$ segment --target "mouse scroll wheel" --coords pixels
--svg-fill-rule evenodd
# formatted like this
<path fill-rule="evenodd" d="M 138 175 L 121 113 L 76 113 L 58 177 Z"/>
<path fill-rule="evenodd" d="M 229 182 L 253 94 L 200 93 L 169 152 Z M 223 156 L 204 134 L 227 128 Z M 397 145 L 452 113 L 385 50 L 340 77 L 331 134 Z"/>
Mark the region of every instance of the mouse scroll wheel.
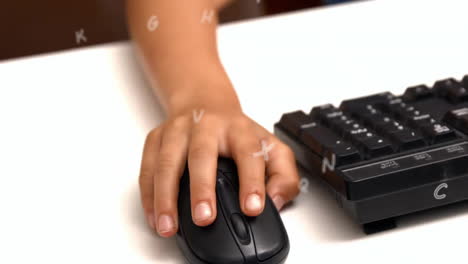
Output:
<path fill-rule="evenodd" d="M 232 226 L 239 240 L 242 244 L 249 244 L 250 242 L 249 230 L 248 229 L 245 221 L 243 217 L 238 213 L 235 213 L 231 215 L 231 220 Z"/>

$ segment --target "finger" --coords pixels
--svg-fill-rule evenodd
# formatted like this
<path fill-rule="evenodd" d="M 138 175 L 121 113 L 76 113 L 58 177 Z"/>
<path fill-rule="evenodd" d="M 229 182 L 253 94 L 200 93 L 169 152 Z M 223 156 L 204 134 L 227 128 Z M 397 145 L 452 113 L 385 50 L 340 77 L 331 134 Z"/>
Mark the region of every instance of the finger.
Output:
<path fill-rule="evenodd" d="M 186 161 L 188 141 L 188 123 L 183 120 L 176 120 L 164 130 L 161 141 L 161 144 L 156 163 L 156 167 L 154 177 L 154 204 L 156 219 L 156 225 L 158 233 L 164 237 L 169 237 L 174 235 L 178 229 L 177 206 L 178 195 L 180 178 L 185 167 Z"/>
<path fill-rule="evenodd" d="M 268 176 L 267 191 L 273 202 L 278 210 L 281 210 L 285 204 L 294 199 L 299 194 L 299 184 L 300 178 L 298 172 L 294 155 L 290 148 L 278 140 L 277 143 L 270 153 L 270 158 L 267 163 L 266 171 Z"/>
<path fill-rule="evenodd" d="M 215 189 L 216 183 L 216 177 L 218 154 L 217 132 L 207 126 L 207 122 L 201 122 L 193 128 L 190 142 L 188 158 L 188 163 L 190 175 L 190 183 L 192 218 L 195 224 L 201 226 L 205 226 L 210 224 L 215 220 L 217 212 L 216 209 L 216 193 Z"/>
<path fill-rule="evenodd" d="M 230 147 L 232 151 L 232 156 L 236 163 L 238 169 L 239 183 L 239 200 L 242 211 L 249 216 L 257 216 L 263 211 L 265 198 L 265 163 L 264 156 L 260 155 L 262 150 L 261 141 L 260 139 L 252 129 L 243 129 L 239 131 L 232 131 L 229 141 Z"/>
<path fill-rule="evenodd" d="M 145 141 L 142 158 L 140 170 L 139 181 L 140 192 L 142 204 L 145 214 L 148 223 L 152 229 L 155 229 L 154 213 L 153 198 L 154 200 L 153 180 L 154 170 L 156 158 L 159 151 L 160 143 L 160 129 L 153 129 L 148 135 Z"/>

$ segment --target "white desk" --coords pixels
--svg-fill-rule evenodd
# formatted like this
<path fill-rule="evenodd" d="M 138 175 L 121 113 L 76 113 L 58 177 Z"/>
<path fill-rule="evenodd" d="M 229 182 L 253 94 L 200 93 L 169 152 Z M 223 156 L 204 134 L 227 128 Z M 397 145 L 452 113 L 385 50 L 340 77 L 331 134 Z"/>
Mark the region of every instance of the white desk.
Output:
<path fill-rule="evenodd" d="M 140 205 L 137 181 L 143 142 L 147 132 L 162 120 L 162 115 L 127 42 L 93 48 L 0 63 L 0 263 L 183 263 L 174 239 L 163 240 L 151 233 L 144 221 Z M 309 110 L 311 106 L 329 102 L 337 104 L 344 99 L 386 90 L 401 94 L 407 86 L 451 76 L 460 77 L 468 72 L 467 1 L 387 1 L 383 0 L 310 11 L 223 26 L 218 30 L 221 56 L 237 89 L 246 112 L 269 130 L 282 113 L 298 109 Z M 468 208 L 467 204 L 402 218 L 396 230 L 366 237 L 338 206 L 329 194 L 312 182 L 308 193 L 304 193 L 282 215 L 290 237 L 291 249 L 287 263 L 406 263 L 423 262 L 466 263 L 466 246 L 468 239 Z"/>

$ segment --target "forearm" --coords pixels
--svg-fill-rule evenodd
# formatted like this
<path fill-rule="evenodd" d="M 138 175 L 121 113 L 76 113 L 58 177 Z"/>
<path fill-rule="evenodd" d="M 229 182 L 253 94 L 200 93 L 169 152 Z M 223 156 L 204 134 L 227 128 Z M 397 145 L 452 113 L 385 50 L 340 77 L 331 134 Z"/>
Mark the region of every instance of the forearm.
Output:
<path fill-rule="evenodd" d="M 186 107 L 196 107 L 190 104 L 198 104 L 202 107 L 203 102 L 215 94 L 223 94 L 224 99 L 228 99 L 234 103 L 238 102 L 235 94 L 218 56 L 216 44 L 217 10 L 228 1 L 199 0 L 195 1 L 187 0 L 156 0 L 152 1 L 140 0 L 127 0 L 128 21 L 130 33 L 135 42 L 136 50 L 155 91 L 164 107 L 169 114 L 180 111 Z M 148 24 L 152 16 L 155 23 Z"/>

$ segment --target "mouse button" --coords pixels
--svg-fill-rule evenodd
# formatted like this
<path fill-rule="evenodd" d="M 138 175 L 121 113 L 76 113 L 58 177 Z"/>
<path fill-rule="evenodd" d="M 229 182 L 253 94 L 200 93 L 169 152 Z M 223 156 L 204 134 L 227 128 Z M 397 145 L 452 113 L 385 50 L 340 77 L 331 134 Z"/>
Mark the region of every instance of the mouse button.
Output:
<path fill-rule="evenodd" d="M 286 232 L 280 217 L 278 213 L 272 204 L 271 200 L 267 198 L 264 211 L 258 217 L 249 217 L 248 221 L 250 225 L 257 254 L 257 258 L 261 261 L 268 259 L 278 254 L 288 244 L 288 240 Z"/>
<path fill-rule="evenodd" d="M 182 222 L 185 218 L 191 220 L 190 196 L 189 178 L 187 170 L 186 170 L 181 178 L 180 183 L 179 189 L 178 204 L 179 218 Z"/>
<path fill-rule="evenodd" d="M 229 218 L 229 216 L 235 213 L 240 213 L 240 209 L 239 205 L 238 196 L 236 192 L 230 182 L 230 181 L 224 178 L 221 177 L 217 179 L 216 191 L 218 197 L 218 201 L 220 201 L 221 206 L 225 213 L 228 218 Z"/>
<path fill-rule="evenodd" d="M 218 161 L 218 170 L 220 170 L 223 172 L 237 172 L 237 168 L 235 163 L 232 159 L 224 158 L 219 158 Z"/>
<path fill-rule="evenodd" d="M 189 176 L 187 170 L 182 177 L 180 187 L 178 205 L 180 227 L 178 235 L 183 247 L 189 250 L 185 255 L 188 256 L 192 255 L 199 261 L 195 263 L 219 263 L 240 264 L 245 262 L 242 254 L 234 239 L 233 235 L 230 231 L 219 204 L 217 202 L 217 209 L 218 213 L 216 219 L 211 225 L 204 227 L 199 227 L 193 223 L 191 211 L 190 193 Z"/>
<path fill-rule="evenodd" d="M 231 223 L 236 235 L 237 235 L 238 239 L 242 244 L 246 245 L 250 243 L 250 237 L 248 228 L 246 223 L 243 217 L 238 213 L 236 213 L 231 215 Z"/>
<path fill-rule="evenodd" d="M 238 174 L 235 172 L 224 172 L 222 173 L 235 187 L 236 185 L 238 189 L 239 182 L 238 184 Z"/>
<path fill-rule="evenodd" d="M 225 219 L 218 205 L 218 214 L 215 221 L 211 225 L 204 227 L 197 226 L 191 221 L 185 225 L 184 231 L 187 243 L 195 255 L 204 263 L 215 263 L 238 264 L 244 264 L 244 257 L 236 243 Z"/>

